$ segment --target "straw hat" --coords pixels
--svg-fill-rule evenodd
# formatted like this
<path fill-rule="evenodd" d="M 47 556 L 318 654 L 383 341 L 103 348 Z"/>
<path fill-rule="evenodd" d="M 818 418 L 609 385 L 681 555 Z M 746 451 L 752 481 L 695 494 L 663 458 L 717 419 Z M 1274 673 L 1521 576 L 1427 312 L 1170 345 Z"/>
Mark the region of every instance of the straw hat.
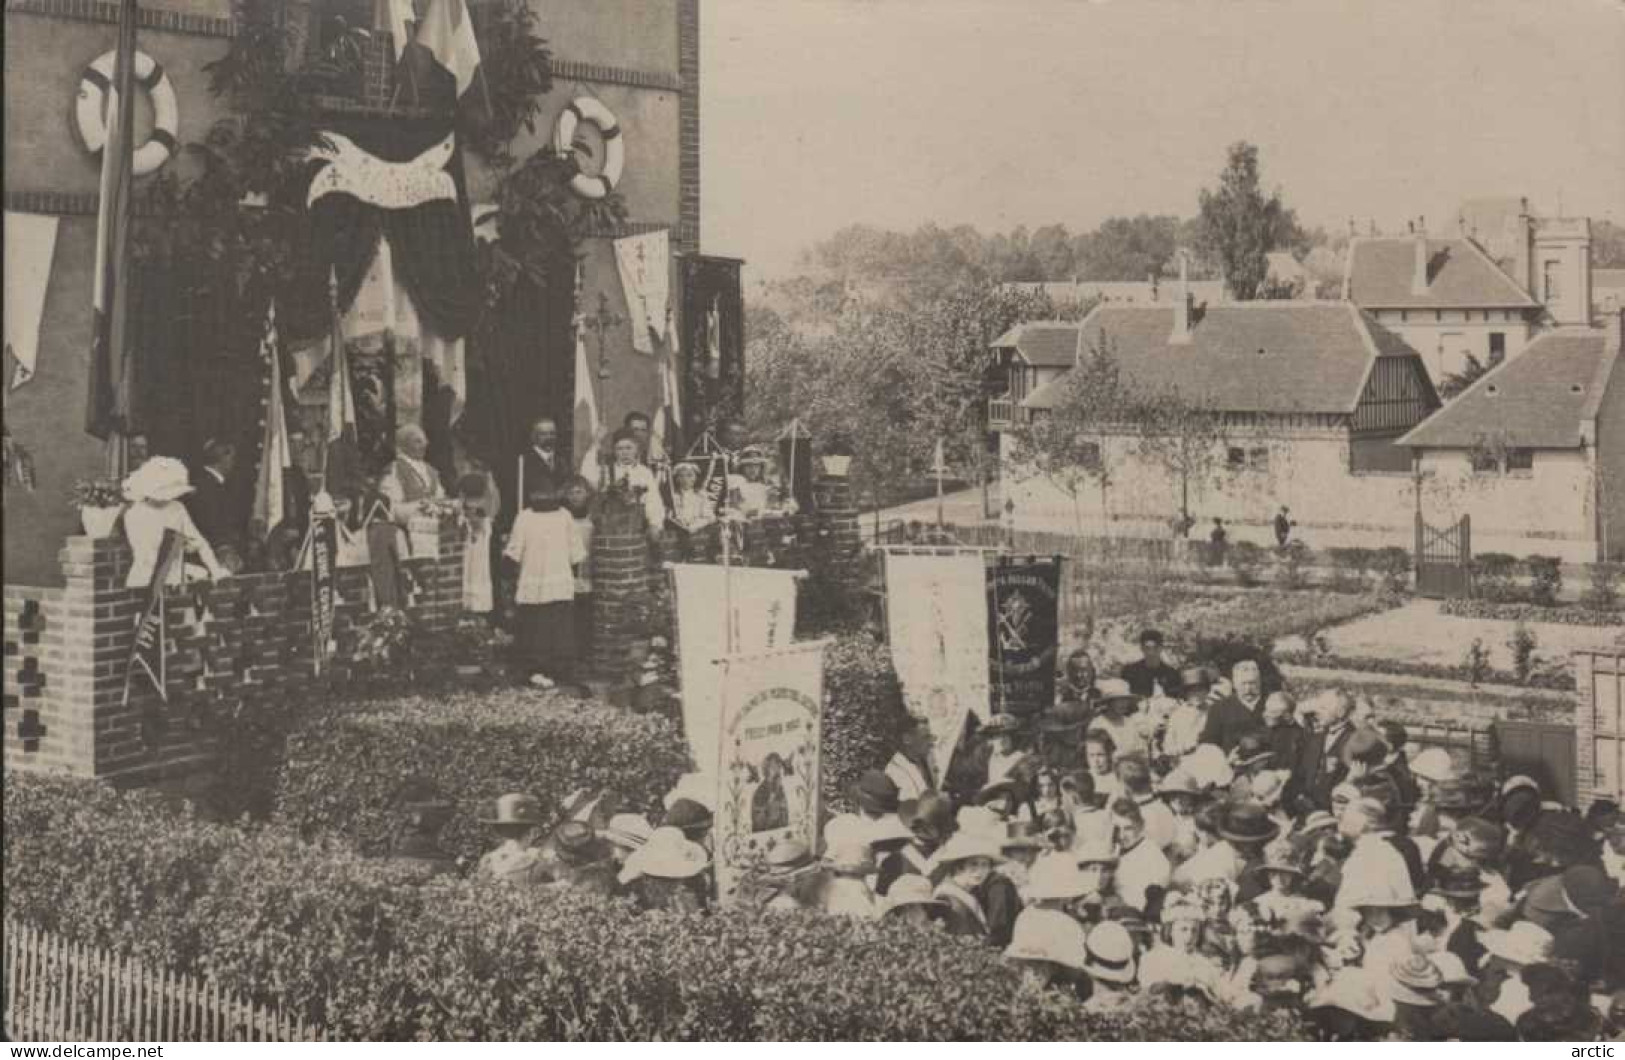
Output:
<path fill-rule="evenodd" d="M 1023 795 L 1023 786 L 1015 779 L 1007 778 L 988 785 L 979 791 L 975 799 L 976 804 L 983 805 L 1000 798 L 1008 798 L 1014 803 L 1019 803 Z"/>
<path fill-rule="evenodd" d="M 868 843 L 872 826 L 869 820 L 854 814 L 847 813 L 836 815 L 826 822 L 822 835 L 824 849 L 829 850 L 854 843 Z"/>
<path fill-rule="evenodd" d="M 1437 747 L 1430 747 L 1420 752 L 1409 764 L 1411 772 L 1415 775 L 1436 784 L 1454 777 L 1453 765 L 1448 751 Z"/>
<path fill-rule="evenodd" d="M 1030 872 L 1024 895 L 1029 901 L 1050 900 L 1070 900 L 1086 896 L 1093 890 L 1090 882 L 1076 864 L 1061 856 L 1053 856 L 1041 859 Z"/>
<path fill-rule="evenodd" d="M 1553 936 L 1545 929 L 1527 920 L 1521 920 L 1513 924 L 1509 929 L 1485 931 L 1481 936 L 1481 942 L 1491 954 L 1509 963 L 1520 966 L 1542 963 L 1551 960 L 1554 941 Z"/>
<path fill-rule="evenodd" d="M 1133 692 L 1127 681 L 1122 679 L 1109 678 L 1096 681 L 1097 699 L 1103 704 L 1114 701 L 1127 700 L 1138 702 L 1140 697 Z"/>
<path fill-rule="evenodd" d="M 851 841 L 829 849 L 824 856 L 824 862 L 835 872 L 847 875 L 865 876 L 875 871 L 875 864 L 867 842 Z"/>
<path fill-rule="evenodd" d="M 970 805 L 959 810 L 956 819 L 960 834 L 975 833 L 985 837 L 991 837 L 996 842 L 1000 842 L 1005 834 L 1006 827 L 1005 820 L 992 810 L 982 805 Z"/>
<path fill-rule="evenodd" d="M 702 873 L 709 867 L 710 859 L 703 847 L 687 839 L 679 828 L 662 827 L 654 831 L 647 843 L 630 856 L 620 875 L 621 882 L 626 883 L 643 875 L 661 879 L 689 879 Z"/>
<path fill-rule="evenodd" d="M 122 485 L 122 491 L 126 500 L 135 503 L 149 500 L 160 501 L 173 500 L 193 492 L 189 472 L 180 460 L 170 457 L 153 457 L 126 477 Z"/>
<path fill-rule="evenodd" d="M 767 458 L 761 448 L 755 445 L 747 445 L 739 451 L 736 461 L 741 466 L 749 464 L 767 464 Z"/>
<path fill-rule="evenodd" d="M 1176 767 L 1160 780 L 1156 786 L 1159 793 L 1164 796 L 1173 795 L 1180 795 L 1195 799 L 1205 794 L 1190 773 L 1181 767 Z"/>
<path fill-rule="evenodd" d="M 1114 920 L 1097 924 L 1086 936 L 1083 969 L 1096 979 L 1112 983 L 1125 984 L 1133 982 L 1136 975 L 1134 942 L 1127 928 Z"/>
<path fill-rule="evenodd" d="M 870 822 L 869 828 L 868 842 L 871 846 L 900 841 L 913 841 L 915 837 L 914 833 L 902 820 L 898 814 L 893 813 L 884 815 Z"/>
<path fill-rule="evenodd" d="M 775 844 L 765 855 L 760 871 L 763 876 L 779 879 L 786 878 L 800 873 L 814 866 L 816 862 L 807 844 L 797 839 L 788 839 Z"/>
<path fill-rule="evenodd" d="M 1079 867 L 1096 864 L 1116 865 L 1120 859 L 1113 846 L 1109 842 L 1098 840 L 1085 842 L 1077 851 L 1073 860 Z"/>
<path fill-rule="evenodd" d="M 1002 860 L 1002 852 L 997 838 L 975 832 L 961 831 L 948 840 L 932 857 L 932 869 L 949 868 L 962 861 L 980 857 L 996 862 Z"/>
<path fill-rule="evenodd" d="M 1478 979 L 1468 971 L 1460 957 L 1448 950 L 1438 950 L 1429 954 L 1428 958 L 1439 972 L 1442 985 L 1469 985 L 1477 983 Z"/>
<path fill-rule="evenodd" d="M 1234 773 L 1222 749 L 1212 744 L 1202 744 L 1184 758 L 1181 764 L 1182 768 L 1189 772 L 1195 782 L 1203 788 L 1227 787 L 1234 779 Z"/>
<path fill-rule="evenodd" d="M 639 814 L 629 813 L 614 814 L 607 823 L 602 835 L 605 840 L 623 849 L 636 850 L 646 843 L 654 830 L 645 817 Z"/>
<path fill-rule="evenodd" d="M 1020 913 L 1013 927 L 1011 942 L 1004 952 L 1005 958 L 1013 960 L 1043 961 L 1078 970 L 1085 970 L 1087 939 L 1081 925 L 1067 914 L 1055 910 L 1027 909 Z"/>
<path fill-rule="evenodd" d="M 1277 806 L 1282 798 L 1291 775 L 1289 770 L 1266 770 L 1251 777 L 1250 786 L 1253 799 L 1266 806 Z"/>
<path fill-rule="evenodd" d="M 485 824 L 498 827 L 509 826 L 534 826 L 543 823 L 543 817 L 539 802 L 532 796 L 521 793 L 509 793 L 498 797 L 495 801 L 493 812 L 482 816 L 480 820 Z"/>
<path fill-rule="evenodd" d="M 1414 954 L 1395 963 L 1390 967 L 1391 982 L 1391 995 L 1394 1001 L 1415 1006 L 1433 1007 L 1440 1002 L 1436 992 L 1444 980 L 1438 968 L 1423 954 Z"/>
<path fill-rule="evenodd" d="M 1337 824 L 1336 820 L 1328 811 L 1316 810 L 1309 813 L 1298 827 L 1297 832 L 1300 836 L 1308 836 L 1318 832 L 1335 828 Z"/>
<path fill-rule="evenodd" d="M 930 881 L 924 877 L 916 874 L 905 874 L 893 881 L 883 901 L 883 915 L 887 915 L 898 909 L 913 906 L 943 907 L 946 903 L 935 897 Z"/>

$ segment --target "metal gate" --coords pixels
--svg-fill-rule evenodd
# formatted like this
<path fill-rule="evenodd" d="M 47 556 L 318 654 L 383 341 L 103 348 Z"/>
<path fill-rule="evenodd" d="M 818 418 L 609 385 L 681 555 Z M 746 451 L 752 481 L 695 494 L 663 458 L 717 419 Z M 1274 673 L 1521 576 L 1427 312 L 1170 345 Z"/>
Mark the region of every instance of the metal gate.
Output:
<path fill-rule="evenodd" d="M 1625 803 L 1625 652 L 1576 652 L 1574 665 L 1578 698 L 1575 729 L 1578 735 L 1578 770 L 1584 795 L 1591 799 L 1609 799 Z"/>
<path fill-rule="evenodd" d="M 1508 776 L 1522 774 L 1536 781 L 1547 796 L 1567 806 L 1578 805 L 1576 758 L 1576 734 L 1574 726 L 1548 723 L 1499 721 L 1495 725 L 1503 774 Z"/>
<path fill-rule="evenodd" d="M 1415 556 L 1418 595 L 1431 598 L 1466 597 L 1471 594 L 1471 558 L 1470 517 L 1465 515 L 1455 524 L 1441 528 L 1428 526 L 1419 512 L 1415 518 Z"/>

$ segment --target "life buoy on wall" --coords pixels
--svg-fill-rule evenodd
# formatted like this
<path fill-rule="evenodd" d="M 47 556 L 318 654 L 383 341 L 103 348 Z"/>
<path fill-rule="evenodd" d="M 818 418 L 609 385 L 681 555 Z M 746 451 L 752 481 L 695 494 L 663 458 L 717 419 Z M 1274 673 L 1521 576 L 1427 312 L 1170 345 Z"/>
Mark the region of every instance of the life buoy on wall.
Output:
<path fill-rule="evenodd" d="M 176 94 L 164 68 L 144 52 L 137 51 L 134 56 L 134 80 L 149 92 L 154 112 L 154 127 L 150 138 L 134 151 L 133 172 L 140 177 L 160 169 L 178 149 L 178 110 Z M 104 104 L 111 85 L 116 53 L 109 50 L 89 64 L 81 77 L 77 95 L 76 122 L 81 139 L 91 153 L 99 152 L 105 146 L 107 135 Z"/>
<path fill-rule="evenodd" d="M 554 149 L 562 158 L 574 152 L 574 136 L 579 122 L 585 121 L 597 128 L 605 143 L 605 159 L 600 172 L 594 176 L 579 172 L 570 182 L 571 190 L 580 197 L 593 200 L 605 198 L 619 181 L 624 167 L 624 142 L 615 116 L 601 101 L 590 97 L 580 97 L 571 101 L 560 113 L 554 128 Z"/>

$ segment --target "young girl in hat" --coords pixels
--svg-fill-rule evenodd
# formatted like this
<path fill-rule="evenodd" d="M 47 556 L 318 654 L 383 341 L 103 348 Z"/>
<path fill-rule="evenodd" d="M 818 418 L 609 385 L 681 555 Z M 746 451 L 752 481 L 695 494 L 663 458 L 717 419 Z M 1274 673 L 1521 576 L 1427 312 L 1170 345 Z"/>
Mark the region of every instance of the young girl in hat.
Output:
<path fill-rule="evenodd" d="M 1193 991 L 1211 1000 L 1216 996 L 1223 973 L 1221 968 L 1201 951 L 1205 919 L 1200 905 L 1186 895 L 1176 893 L 1163 904 L 1158 942 L 1145 956 L 1138 971 L 1141 988 L 1148 990 L 1159 985 L 1181 991 Z"/>
<path fill-rule="evenodd" d="M 160 548 L 167 531 L 176 531 L 186 552 L 200 560 L 209 578 L 227 577 L 227 571 L 218 561 L 209 542 L 198 529 L 180 498 L 193 492 L 186 467 L 178 459 L 154 456 L 124 480 L 122 490 L 128 505 L 121 518 L 134 557 L 125 582 L 126 587 L 146 587 L 153 578 Z M 170 568 L 167 585 L 181 585 L 185 578 L 183 562 L 176 562 Z"/>
<path fill-rule="evenodd" d="M 934 856 L 933 876 L 938 880 L 933 896 L 945 902 L 944 925 L 949 934 L 987 939 L 990 929 L 987 912 L 978 893 L 993 871 L 1002 854 L 997 840 L 961 831 L 950 838 Z"/>

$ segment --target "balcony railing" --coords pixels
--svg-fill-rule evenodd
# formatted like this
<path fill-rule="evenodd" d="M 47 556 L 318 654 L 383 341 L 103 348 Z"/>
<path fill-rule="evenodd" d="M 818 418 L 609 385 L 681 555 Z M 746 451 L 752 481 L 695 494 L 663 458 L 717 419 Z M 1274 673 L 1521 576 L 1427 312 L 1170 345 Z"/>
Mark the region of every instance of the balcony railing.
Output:
<path fill-rule="evenodd" d="M 991 398 L 988 401 L 988 426 L 992 429 L 1006 429 L 1016 425 L 1017 407 L 1016 402 L 1008 396 Z"/>

